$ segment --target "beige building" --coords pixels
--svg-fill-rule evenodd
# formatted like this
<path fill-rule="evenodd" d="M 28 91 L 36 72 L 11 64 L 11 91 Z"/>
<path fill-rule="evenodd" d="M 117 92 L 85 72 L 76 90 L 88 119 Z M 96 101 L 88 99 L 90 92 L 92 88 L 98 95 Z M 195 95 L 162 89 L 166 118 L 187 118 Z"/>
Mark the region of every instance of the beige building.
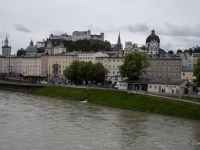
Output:
<path fill-rule="evenodd" d="M 191 82 L 194 82 L 192 81 L 197 78 L 194 76 L 193 75 L 193 71 L 194 67 L 192 66 L 182 66 L 181 73 L 181 79 L 186 79 Z"/>
<path fill-rule="evenodd" d="M 57 83 L 61 82 L 61 83 L 65 81 L 66 79 L 63 74 L 63 72 L 67 66 L 68 67 L 74 60 L 76 60 L 77 57 L 75 53 L 64 53 L 60 54 L 50 55 L 48 57 L 48 81 L 51 82 Z"/>
<path fill-rule="evenodd" d="M 101 52 L 78 52 L 77 54 L 76 52 L 77 58 L 77 60 L 88 62 L 91 61 L 92 63 L 96 63 L 96 58 L 99 57 L 106 57 L 110 56 L 105 53 Z"/>
<path fill-rule="evenodd" d="M 21 62 L 22 60 L 21 64 L 22 62 L 22 74 L 26 77 L 32 79 L 34 78 L 35 80 L 37 76 L 37 79 L 40 75 L 41 77 L 41 54 L 37 53 L 35 54 L 28 54 L 23 57 L 22 56 Z"/>
<path fill-rule="evenodd" d="M 97 57 L 96 60 L 96 62 L 101 62 L 106 69 L 108 70 L 108 74 L 106 76 L 106 82 L 112 84 L 116 84 L 117 82 L 122 80 L 123 79 L 119 72 L 119 66 L 123 64 L 124 60 L 124 57 Z"/>
<path fill-rule="evenodd" d="M 200 53 L 193 53 L 192 56 L 192 67 L 194 63 L 197 63 L 197 61 L 200 57 Z"/>

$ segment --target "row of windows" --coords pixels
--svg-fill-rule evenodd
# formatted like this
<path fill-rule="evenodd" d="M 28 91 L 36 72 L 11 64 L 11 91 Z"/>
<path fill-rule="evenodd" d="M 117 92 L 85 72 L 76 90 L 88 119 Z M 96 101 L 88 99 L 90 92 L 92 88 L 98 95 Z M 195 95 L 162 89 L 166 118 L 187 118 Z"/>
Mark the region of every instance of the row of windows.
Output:
<path fill-rule="evenodd" d="M 159 61 L 155 61 L 157 62 L 152 61 L 152 65 L 158 64 L 157 65 L 159 64 L 164 65 L 164 64 L 169 65 L 169 64 L 174 65 L 174 64 L 179 65 L 179 61 L 173 62 L 175 61 L 168 62 L 167 60 L 166 62 L 162 61 L 161 62 Z"/>
<path fill-rule="evenodd" d="M 148 76 L 174 76 L 178 77 L 180 75 L 177 73 L 148 73 Z"/>
<path fill-rule="evenodd" d="M 116 60 L 116 62 L 119 62 L 121 60 L 117 59 L 119 60 Z M 115 62 L 115 58 L 114 60 L 113 58 L 113 62 Z M 122 62 L 123 62 L 123 58 L 121 61 Z M 108 61 L 111 62 L 111 60 Z"/>
<path fill-rule="evenodd" d="M 62 62 L 64 63 L 68 64 L 67 63 L 71 64 L 70 60 L 69 62 L 65 61 L 67 62 Z M 54 63 L 57 64 L 57 60 L 55 63 L 53 60 L 53 65 Z M 61 63 L 60 61 L 59 64 Z"/>
<path fill-rule="evenodd" d="M 108 71 L 109 75 L 110 74 L 112 73 L 113 74 L 117 73 L 115 74 L 119 74 L 119 71 Z"/>
<path fill-rule="evenodd" d="M 112 68 L 116 68 L 115 67 L 115 66 L 114 64 Z M 111 68 L 111 65 L 109 65 L 109 68 Z M 118 66 L 116 66 L 118 68 L 119 68 L 119 64 Z"/>
<path fill-rule="evenodd" d="M 93 57 L 78 57 L 78 59 L 83 59 L 81 58 L 86 59 L 93 59 Z"/>
<path fill-rule="evenodd" d="M 179 71 L 179 67 L 173 68 L 175 67 L 159 67 L 161 68 L 157 67 L 153 68 L 155 67 L 148 67 L 147 70 L 161 70 L 161 71 L 165 70 L 169 71 L 167 70 L 174 70 Z"/>
<path fill-rule="evenodd" d="M 64 58 L 64 57 L 53 57 L 53 59 L 59 59 Z M 70 57 L 66 57 L 65 58 L 65 59 L 69 58 L 69 59 L 74 57 L 72 56 L 68 56 Z"/>

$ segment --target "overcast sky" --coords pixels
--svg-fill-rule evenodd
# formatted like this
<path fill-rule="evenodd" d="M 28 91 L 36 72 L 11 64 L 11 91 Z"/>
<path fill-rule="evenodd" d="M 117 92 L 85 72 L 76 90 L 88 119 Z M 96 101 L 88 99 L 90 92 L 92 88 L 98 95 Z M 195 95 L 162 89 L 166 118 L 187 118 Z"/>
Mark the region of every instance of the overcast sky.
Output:
<path fill-rule="evenodd" d="M 112 45 L 117 43 L 117 39 L 120 31 L 121 39 L 123 46 L 126 41 L 131 41 L 141 46 L 145 44 L 146 39 L 150 34 L 152 29 L 154 28 L 155 32 L 160 38 L 161 46 L 165 51 L 172 50 L 176 52 L 178 48 L 183 50 L 195 46 L 200 45 L 200 20 L 199 14 L 200 0 L 55 0 L 0 0 L 0 33 L 1 45 L 6 36 L 11 40 L 12 54 L 16 54 L 17 50 L 21 48 L 25 48 L 30 44 L 31 38 L 35 44 L 38 41 L 48 38 L 50 34 L 61 34 L 66 33 L 71 35 L 73 31 L 86 31 L 90 29 L 92 34 L 99 34 L 103 31 L 105 35 L 104 39 L 110 41 Z"/>

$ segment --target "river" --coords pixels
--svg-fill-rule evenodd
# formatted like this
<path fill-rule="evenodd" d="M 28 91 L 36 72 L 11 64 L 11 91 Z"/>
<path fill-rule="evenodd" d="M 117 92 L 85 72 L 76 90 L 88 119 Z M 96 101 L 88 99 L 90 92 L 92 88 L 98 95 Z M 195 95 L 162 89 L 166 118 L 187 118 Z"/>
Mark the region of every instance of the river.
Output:
<path fill-rule="evenodd" d="M 93 104 L 87 102 L 83 102 L 68 100 L 57 98 L 51 98 L 24 93 L 7 91 L 0 91 L 0 150 L 60 150 L 64 149 L 69 150 L 138 150 L 145 150 L 143 149 L 153 150 L 162 149 L 167 150 L 171 149 L 180 150 L 186 150 L 191 149 L 196 150 L 200 150 L 200 121 L 186 119 L 168 116 L 159 115 L 133 111 L 107 107 Z"/>

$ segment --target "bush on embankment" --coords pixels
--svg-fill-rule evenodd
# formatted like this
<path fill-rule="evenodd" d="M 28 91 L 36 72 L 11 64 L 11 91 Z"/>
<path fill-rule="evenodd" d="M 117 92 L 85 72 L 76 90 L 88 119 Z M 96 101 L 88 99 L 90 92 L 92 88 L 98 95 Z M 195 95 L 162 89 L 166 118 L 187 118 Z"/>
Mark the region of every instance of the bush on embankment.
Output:
<path fill-rule="evenodd" d="M 31 93 L 36 94 L 54 97 L 58 97 L 70 99 L 75 100 L 83 100 L 88 98 L 88 101 L 92 103 L 99 104 L 112 107 L 116 107 L 133 110 L 154 113 L 159 114 L 170 115 L 180 117 L 200 120 L 200 105 L 174 100 L 163 98 L 161 98 L 150 96 L 139 94 L 128 93 L 127 91 L 112 90 L 102 89 L 88 89 L 70 88 L 55 86 L 51 86 L 49 87 L 45 87 L 31 92 Z"/>

